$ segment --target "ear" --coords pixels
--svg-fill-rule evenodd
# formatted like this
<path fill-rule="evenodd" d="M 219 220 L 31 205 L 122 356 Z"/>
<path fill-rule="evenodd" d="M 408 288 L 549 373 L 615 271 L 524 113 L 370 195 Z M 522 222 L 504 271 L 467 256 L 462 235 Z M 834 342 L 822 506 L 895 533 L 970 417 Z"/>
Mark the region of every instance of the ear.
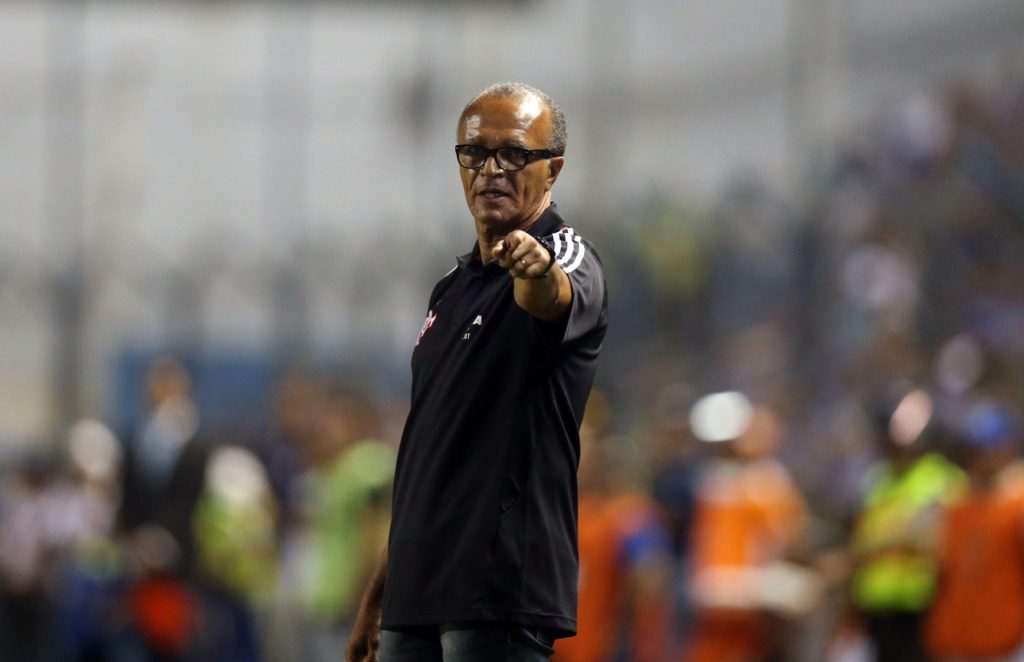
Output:
<path fill-rule="evenodd" d="M 564 164 L 564 156 L 557 156 L 548 159 L 548 165 L 549 171 L 546 184 L 549 191 L 552 188 L 556 181 Z"/>

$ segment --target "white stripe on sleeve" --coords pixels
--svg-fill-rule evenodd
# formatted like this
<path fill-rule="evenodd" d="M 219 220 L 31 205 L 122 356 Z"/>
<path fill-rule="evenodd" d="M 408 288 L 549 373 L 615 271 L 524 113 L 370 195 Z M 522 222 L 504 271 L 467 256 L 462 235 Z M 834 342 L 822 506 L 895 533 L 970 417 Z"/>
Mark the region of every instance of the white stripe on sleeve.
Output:
<path fill-rule="evenodd" d="M 576 253 L 576 257 L 572 264 L 567 267 L 563 267 L 563 271 L 566 273 L 570 273 L 579 267 L 583 259 L 585 252 L 585 245 L 580 242 L 578 237 L 577 239 L 578 249 Z"/>
<path fill-rule="evenodd" d="M 574 237 L 574 230 L 570 227 L 566 233 L 566 250 L 560 255 L 557 258 L 559 266 L 565 266 L 571 258 L 574 251 L 574 239 L 578 239 L 578 237 Z"/>

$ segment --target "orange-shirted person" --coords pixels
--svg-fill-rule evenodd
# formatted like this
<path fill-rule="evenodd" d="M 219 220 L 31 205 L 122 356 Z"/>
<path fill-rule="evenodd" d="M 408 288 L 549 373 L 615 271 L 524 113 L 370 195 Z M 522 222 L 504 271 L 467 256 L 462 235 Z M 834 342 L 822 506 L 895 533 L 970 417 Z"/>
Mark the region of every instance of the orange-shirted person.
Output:
<path fill-rule="evenodd" d="M 753 662 L 768 659 L 778 648 L 772 614 L 801 609 L 813 593 L 813 577 L 784 562 L 803 532 L 806 511 L 804 502 L 785 468 L 773 457 L 782 436 L 781 422 L 773 411 L 764 407 L 752 407 L 740 393 L 710 395 L 695 405 L 691 419 L 695 434 L 704 441 L 714 442 L 718 457 L 708 463 L 699 482 L 693 536 L 692 590 L 696 618 L 684 659 L 688 662 Z M 796 587 L 794 592 L 783 587 Z"/>
<path fill-rule="evenodd" d="M 671 603 L 665 580 L 668 574 L 669 542 L 650 497 L 617 479 L 621 474 L 608 459 L 608 443 L 585 424 L 581 434 L 581 458 L 579 470 L 579 543 L 580 573 L 578 603 L 578 631 L 576 636 L 556 641 L 553 662 L 609 662 L 625 651 L 633 662 L 662 662 L 667 645 Z"/>
<path fill-rule="evenodd" d="M 1019 450 L 1012 417 L 1006 409 L 989 403 L 982 403 L 971 412 L 963 436 L 963 460 L 969 481 L 969 490 L 960 500 L 950 506 L 944 515 L 939 578 L 936 596 L 925 626 L 925 639 L 929 651 L 941 662 L 1006 662 L 1020 660 L 1024 643 L 1024 483 L 1019 463 L 1015 462 Z"/>

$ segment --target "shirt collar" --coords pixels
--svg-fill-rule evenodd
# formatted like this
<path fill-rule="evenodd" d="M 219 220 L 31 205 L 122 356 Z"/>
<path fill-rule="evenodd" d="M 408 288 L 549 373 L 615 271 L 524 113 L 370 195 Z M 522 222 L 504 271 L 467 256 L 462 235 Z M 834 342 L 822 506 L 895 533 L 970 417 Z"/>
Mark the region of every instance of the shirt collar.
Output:
<path fill-rule="evenodd" d="M 556 205 L 553 201 L 531 226 L 526 230 L 531 236 L 538 238 L 550 235 L 558 231 L 565 224 L 557 210 Z M 462 268 L 474 263 L 480 265 L 479 243 L 475 242 L 471 251 L 456 258 L 458 266 Z"/>

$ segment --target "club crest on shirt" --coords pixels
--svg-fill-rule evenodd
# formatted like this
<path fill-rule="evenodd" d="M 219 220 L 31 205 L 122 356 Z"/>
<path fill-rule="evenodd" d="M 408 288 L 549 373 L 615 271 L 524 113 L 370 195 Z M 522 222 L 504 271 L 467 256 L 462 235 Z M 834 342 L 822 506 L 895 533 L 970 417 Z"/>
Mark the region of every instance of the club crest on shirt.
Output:
<path fill-rule="evenodd" d="M 420 330 L 418 336 L 415 346 L 418 346 L 422 340 L 425 334 L 433 325 L 437 317 L 436 313 L 432 310 L 429 310 L 428 313 Z"/>

